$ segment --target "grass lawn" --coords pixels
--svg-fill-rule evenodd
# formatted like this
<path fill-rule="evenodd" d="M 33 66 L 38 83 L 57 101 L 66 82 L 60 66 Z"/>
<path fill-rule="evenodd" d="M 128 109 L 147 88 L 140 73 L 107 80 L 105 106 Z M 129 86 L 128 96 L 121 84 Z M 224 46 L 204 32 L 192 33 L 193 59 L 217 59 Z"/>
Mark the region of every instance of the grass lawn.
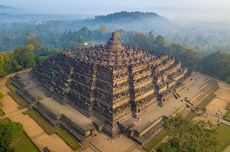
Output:
<path fill-rule="evenodd" d="M 29 110 L 24 113 L 27 114 L 31 116 L 44 130 L 47 134 L 51 134 L 55 133 L 61 138 L 74 150 L 76 150 L 80 148 L 80 145 L 74 137 L 67 132 L 63 130 L 64 129 L 58 127 L 54 127 L 49 123 L 41 116 L 40 115 L 40 114 L 35 111 L 31 110 Z"/>
<path fill-rule="evenodd" d="M 11 92 L 15 92 L 16 90 L 16 89 L 12 83 L 10 79 L 8 79 L 6 85 L 9 89 Z"/>
<path fill-rule="evenodd" d="M 224 150 L 230 143 L 230 127 L 226 125 L 222 124 L 220 124 L 216 130 L 217 134 L 216 136 L 217 142 L 217 151 L 220 152 Z"/>
<path fill-rule="evenodd" d="M 223 120 L 230 121 L 230 111 L 229 110 L 223 118 L 225 119 Z"/>
<path fill-rule="evenodd" d="M 36 112 L 33 110 L 29 110 L 23 113 L 26 114 L 27 114 L 33 118 L 44 130 L 48 135 L 49 133 L 49 135 L 54 133 L 54 130 L 50 123 L 49 123 L 42 117 Z"/>
<path fill-rule="evenodd" d="M 27 105 L 27 103 L 15 92 L 9 92 L 8 95 L 9 93 L 9 97 L 10 95 L 12 99 L 13 97 L 14 101 L 16 101 L 19 105 L 20 107 L 18 108 L 22 109 L 26 107 Z"/>
<path fill-rule="evenodd" d="M 41 116 L 36 111 L 32 110 L 27 110 L 29 111 L 24 112 L 24 114 L 28 114 L 29 115 L 43 128 L 46 133 L 50 135 L 51 134 L 55 133 L 59 136 L 74 150 L 76 150 L 80 148 L 80 145 L 73 136 L 68 133 L 62 129 L 57 127 L 51 127 L 53 126 L 49 123 Z M 16 89 L 13 84 L 12 84 L 10 80 L 7 81 L 7 86 L 10 90 L 11 92 L 9 94 L 20 106 L 20 108 L 25 108 L 27 105 L 26 101 L 22 98 L 16 93 Z M 23 152 L 23 150 L 21 151 Z"/>
<path fill-rule="evenodd" d="M 28 136 L 23 132 L 21 132 L 13 141 L 11 144 L 15 151 L 16 152 L 39 152 L 39 151 L 36 147 L 32 142 Z"/>
<path fill-rule="evenodd" d="M 56 134 L 61 138 L 74 150 L 76 150 L 80 148 L 81 147 L 79 143 L 78 143 L 74 137 L 64 130 L 61 128 L 57 127 L 55 128 L 54 129 Z"/>
<path fill-rule="evenodd" d="M 15 152 L 39 152 L 39 150 L 37 148 L 30 139 L 25 133 L 24 131 L 23 131 L 19 133 L 14 137 L 12 142 L 11 145 L 14 149 Z M 0 121 L 0 123 L 9 122 L 11 121 L 8 119 L 4 119 Z"/>
<path fill-rule="evenodd" d="M 158 133 L 146 143 L 143 145 L 143 147 L 146 151 L 150 151 L 151 149 L 156 148 L 156 147 L 159 143 L 161 141 L 165 138 L 167 134 L 166 133 L 164 130 L 162 130 Z"/>

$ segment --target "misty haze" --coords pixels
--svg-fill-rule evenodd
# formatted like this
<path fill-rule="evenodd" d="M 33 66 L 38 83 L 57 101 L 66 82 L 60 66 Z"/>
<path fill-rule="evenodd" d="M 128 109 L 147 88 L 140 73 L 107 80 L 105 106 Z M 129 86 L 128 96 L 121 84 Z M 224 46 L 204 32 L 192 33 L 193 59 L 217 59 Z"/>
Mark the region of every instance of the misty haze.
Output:
<path fill-rule="evenodd" d="M 230 1 L 222 0 L 147 0 L 143 1 L 137 0 L 116 1 L 92 0 L 22 0 L 18 1 L 8 0 L 0 0 L 0 152 L 71 152 L 75 151 L 86 152 L 230 152 Z"/>

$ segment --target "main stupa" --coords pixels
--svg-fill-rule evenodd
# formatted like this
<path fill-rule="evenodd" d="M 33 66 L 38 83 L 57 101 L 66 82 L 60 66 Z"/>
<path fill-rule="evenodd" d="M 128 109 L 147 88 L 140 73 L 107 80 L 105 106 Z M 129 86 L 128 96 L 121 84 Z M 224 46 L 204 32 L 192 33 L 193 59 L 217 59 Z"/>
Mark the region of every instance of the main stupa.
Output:
<path fill-rule="evenodd" d="M 58 102 L 62 104 L 69 104 L 86 116 L 93 119 L 93 120 L 103 122 L 102 130 L 112 136 L 116 135 L 119 131 L 119 124 L 131 118 L 136 119 L 148 109 L 152 104 L 157 103 L 161 106 L 163 106 L 164 100 L 164 96 L 174 90 L 179 86 L 189 73 L 187 69 L 182 67 L 180 63 L 169 57 L 165 54 L 157 55 L 151 55 L 145 51 L 134 47 L 123 46 L 120 40 L 120 36 L 118 32 L 114 32 L 111 37 L 105 45 L 97 46 L 74 50 L 66 53 L 60 53 L 52 57 L 42 64 L 33 69 L 33 73 L 36 78 L 45 89 L 48 95 L 52 96 Z"/>

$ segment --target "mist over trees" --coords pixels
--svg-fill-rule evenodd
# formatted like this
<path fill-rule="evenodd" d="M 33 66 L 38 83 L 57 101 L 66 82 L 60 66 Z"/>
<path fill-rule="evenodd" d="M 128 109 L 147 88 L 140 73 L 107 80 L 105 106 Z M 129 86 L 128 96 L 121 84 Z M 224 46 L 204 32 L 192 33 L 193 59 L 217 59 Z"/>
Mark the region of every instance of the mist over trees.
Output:
<path fill-rule="evenodd" d="M 230 53 L 227 53 L 217 52 L 206 56 L 200 60 L 199 65 L 199 70 L 207 74 L 225 81 L 229 83 L 230 83 Z"/>
<path fill-rule="evenodd" d="M 200 52 L 204 53 L 217 51 L 218 50 L 224 52 L 229 52 L 230 48 L 229 39 L 230 41 L 230 26 L 224 26 L 220 23 L 213 24 L 205 23 L 183 25 L 179 25 L 153 12 L 128 12 L 125 11 L 121 12 L 117 12 L 112 14 L 97 16 L 93 18 L 81 19 L 76 17 L 68 16 L 32 15 L 26 15 L 25 20 L 22 14 L 18 15 L 14 14 L 0 13 L 0 17 L 1 21 L 0 26 L 0 51 L 13 50 L 17 47 L 23 47 L 31 36 L 36 37 L 44 44 L 50 47 L 56 48 L 57 47 L 63 47 L 60 45 L 60 40 L 64 34 L 77 31 L 84 27 L 84 26 L 91 30 L 96 30 L 100 29 L 106 32 L 112 32 L 119 29 L 122 29 L 126 31 L 138 31 L 146 34 L 152 31 L 156 35 L 161 35 L 165 38 L 190 48 L 196 48 Z M 14 18 L 8 16 L 14 16 Z"/>
<path fill-rule="evenodd" d="M 2 77 L 9 73 L 25 68 L 33 66 L 45 60 L 56 51 L 70 50 L 79 47 L 84 47 L 84 42 L 90 42 L 101 43 L 106 42 L 114 30 L 119 30 L 122 36 L 122 40 L 124 44 L 138 47 L 154 53 L 166 53 L 180 61 L 184 65 L 226 81 L 230 83 L 229 61 L 230 43 L 229 45 L 230 35 L 230 28 L 216 24 L 217 25 L 198 24 L 194 25 L 192 24 L 188 27 L 183 27 L 177 26 L 168 20 L 155 13 L 131 12 L 118 12 L 113 14 L 97 16 L 94 18 L 81 20 L 73 19 L 59 19 L 47 20 L 43 19 L 35 21 L 33 20 L 9 22 L 2 22 L 0 25 L 0 51 L 5 51 L 0 54 L 0 77 Z M 0 14 L 0 18 L 8 18 L 4 15 Z M 43 16 L 40 18 L 44 18 L 47 16 Z"/>
<path fill-rule="evenodd" d="M 198 52 L 197 54 L 196 50 L 187 48 L 179 44 L 173 43 L 169 41 L 165 40 L 165 38 L 160 35 L 156 36 L 154 35 L 150 32 L 149 34 L 138 33 L 134 32 L 136 33 L 130 33 L 128 36 L 128 40 L 127 44 L 130 45 L 145 49 L 149 51 L 154 54 L 163 53 L 167 53 L 169 56 L 174 57 L 178 60 L 183 63 L 183 65 L 193 68 L 195 68 L 195 64 L 198 58 Z"/>

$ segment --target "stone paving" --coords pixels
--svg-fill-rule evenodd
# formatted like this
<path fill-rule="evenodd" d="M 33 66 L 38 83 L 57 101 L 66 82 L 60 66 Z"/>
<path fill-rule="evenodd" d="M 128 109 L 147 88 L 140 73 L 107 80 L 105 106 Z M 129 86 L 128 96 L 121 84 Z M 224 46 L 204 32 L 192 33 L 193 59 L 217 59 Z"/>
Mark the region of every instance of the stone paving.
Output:
<path fill-rule="evenodd" d="M 26 84 L 25 88 L 24 89 L 26 90 L 32 95 L 38 99 L 38 103 L 39 102 L 47 108 L 53 113 L 58 116 L 64 115 L 67 117 L 78 126 L 81 128 L 89 128 L 93 125 L 91 120 L 87 117 L 69 105 L 68 104 L 62 105 L 57 102 L 51 97 L 47 97 L 44 93 L 39 87 L 36 82 L 37 81 L 33 79 L 31 75 L 27 73 L 23 73 L 21 77 L 20 76 L 20 81 Z"/>
<path fill-rule="evenodd" d="M 96 136 L 95 136 L 88 141 L 87 144 L 91 145 L 91 147 L 95 147 L 96 150 L 94 151 L 109 152 L 134 152 L 135 149 L 135 152 L 140 152 L 144 151 L 138 145 L 137 146 L 135 142 L 124 135 L 120 135 L 119 137 L 112 139 L 107 136 L 104 134 L 100 134 Z"/>
<path fill-rule="evenodd" d="M 10 75 L 0 80 L 0 90 L 4 95 L 4 97 L 1 102 L 2 104 L 2 110 L 11 121 L 18 122 L 22 124 L 25 132 L 31 139 L 34 144 L 38 147 L 41 152 L 44 147 L 48 146 L 51 151 L 60 152 L 72 152 L 72 150 L 60 137 L 55 134 L 50 135 L 46 134 L 42 128 L 29 116 L 21 113 L 26 109 L 19 109 L 19 105 L 8 95 L 9 90 L 6 86 L 6 83 L 9 77 L 14 75 Z"/>
<path fill-rule="evenodd" d="M 144 125 L 150 124 L 157 120 L 158 119 L 163 116 L 169 116 L 173 114 L 178 110 L 182 109 L 186 106 L 186 102 L 182 102 L 180 101 L 182 100 L 184 101 L 185 97 L 190 100 L 194 98 L 201 90 L 204 85 L 206 84 L 209 77 L 201 74 L 200 73 L 196 73 L 192 80 L 180 88 L 177 92 L 180 96 L 177 100 L 173 95 L 168 96 L 164 105 L 162 106 L 164 107 L 160 107 L 157 105 L 156 104 L 151 107 L 150 108 L 150 109 L 141 115 L 139 116 L 139 120 L 135 119 L 132 119 L 125 123 L 129 124 L 130 123 L 135 124 L 136 131 L 137 130 L 142 130 L 147 127 Z"/>
<path fill-rule="evenodd" d="M 174 96 L 169 96 L 167 99 L 168 102 L 165 103 L 163 107 L 155 106 L 151 107 L 149 111 L 140 116 L 140 120 L 138 121 L 134 119 L 133 122 L 137 124 L 137 127 L 143 127 L 143 124 L 151 123 L 158 118 L 163 115 L 170 115 L 182 107 L 185 106 L 185 102 L 180 102 L 186 97 L 191 100 L 200 90 L 207 81 L 210 78 L 199 73 L 196 73 L 195 77 L 188 83 L 181 88 L 178 92 L 181 96 L 179 99 L 175 99 Z M 85 152 L 96 151 L 109 152 L 123 152 L 138 152 L 143 151 L 135 142 L 124 135 L 119 136 L 119 137 L 112 140 L 104 134 L 99 134 L 90 139 L 85 143 L 85 147 L 80 150 Z M 27 115 L 20 114 L 10 118 L 14 121 L 19 121 L 25 126 L 25 130 L 29 135 L 33 142 L 39 147 L 43 147 L 47 145 L 53 150 L 60 151 L 60 150 L 65 151 L 72 151 L 56 134 L 50 136 L 44 133 L 44 131 L 34 122 L 32 118 Z M 47 107 L 52 111 L 57 114 L 63 114 L 68 115 L 78 123 L 82 124 L 83 123 L 91 123 L 91 121 L 87 120 L 80 116 L 82 114 L 78 112 L 70 106 L 66 105 L 63 106 L 56 102 L 51 98 L 45 96 L 38 90 L 32 90 L 35 88 L 33 82 L 29 82 L 28 88 L 30 88 L 32 92 L 34 92 L 39 99 L 40 102 Z M 5 108 L 4 112 L 11 113 L 17 110 L 18 104 L 14 109 L 5 101 Z M 57 146 L 54 141 L 59 144 Z"/>

